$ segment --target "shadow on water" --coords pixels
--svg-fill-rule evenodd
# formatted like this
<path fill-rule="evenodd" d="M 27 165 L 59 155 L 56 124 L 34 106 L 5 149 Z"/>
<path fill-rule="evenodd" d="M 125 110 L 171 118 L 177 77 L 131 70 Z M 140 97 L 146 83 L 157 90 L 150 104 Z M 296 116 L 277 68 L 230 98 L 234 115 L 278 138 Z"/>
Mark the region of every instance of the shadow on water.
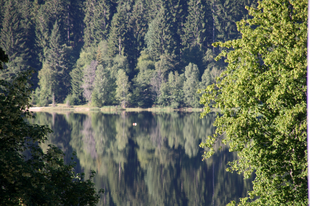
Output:
<path fill-rule="evenodd" d="M 245 180 L 238 174 L 226 172 L 227 163 L 237 158 L 235 153 L 229 153 L 227 146 L 223 146 L 212 158 L 202 161 L 203 149 L 199 148 L 199 143 L 205 140 L 208 135 L 212 135 L 215 129 L 212 125 L 215 118 L 215 114 L 209 114 L 206 118 L 200 119 L 199 113 L 173 113 L 165 114 L 147 112 L 135 113 L 107 114 L 100 113 L 82 114 L 72 113 L 64 114 L 37 113 L 33 123 L 49 125 L 55 133 L 51 134 L 47 143 L 43 147 L 50 143 L 54 144 L 61 148 L 66 154 L 71 154 L 74 150 L 78 156 L 74 159 L 77 163 L 76 170 L 89 176 L 91 169 L 97 172 L 94 180 L 97 188 L 104 188 L 106 192 L 101 197 L 99 205 L 188 205 L 192 206 L 199 205 L 224 205 L 233 200 L 237 201 L 241 197 L 245 196 L 247 191 L 251 188 L 250 180 Z M 71 155 L 67 155 L 64 161 L 69 161 Z M 136 127 L 132 123 L 137 123 Z"/>

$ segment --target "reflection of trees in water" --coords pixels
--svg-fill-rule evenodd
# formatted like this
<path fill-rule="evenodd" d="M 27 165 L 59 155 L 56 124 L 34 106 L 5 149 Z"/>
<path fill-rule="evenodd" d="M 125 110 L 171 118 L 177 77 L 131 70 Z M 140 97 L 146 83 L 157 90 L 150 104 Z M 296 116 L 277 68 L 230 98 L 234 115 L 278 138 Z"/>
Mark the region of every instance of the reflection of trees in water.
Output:
<path fill-rule="evenodd" d="M 92 126 L 92 122 L 89 116 L 84 120 L 83 125 L 83 130 L 81 131 L 83 135 L 83 145 L 86 150 L 90 153 L 92 158 L 95 159 L 97 156 L 96 146 L 96 142 L 94 138 L 94 132 Z"/>
<path fill-rule="evenodd" d="M 160 149 L 162 145 L 163 141 L 163 140 L 160 129 L 160 125 L 158 123 L 154 123 L 156 124 L 156 126 L 151 128 L 151 132 L 150 137 L 151 141 L 155 147 L 158 147 Z"/>
<path fill-rule="evenodd" d="M 201 161 L 202 150 L 197 145 L 215 130 L 212 125 L 215 115 L 211 114 L 201 120 L 198 113 L 153 114 L 149 113 L 126 113 L 121 115 L 96 113 L 90 115 L 80 114 L 69 114 L 66 119 L 63 115 L 54 114 L 54 130 L 57 135 L 58 145 L 65 144 L 71 146 L 76 152 L 81 166 L 87 177 L 90 170 L 96 170 L 95 183 L 97 188 L 105 188 L 106 192 L 102 197 L 99 205 L 207 205 L 211 205 L 214 199 L 214 205 L 224 205 L 237 196 L 243 194 L 249 186 L 243 181 L 242 176 L 225 172 L 227 161 L 233 158 L 226 146 L 206 162 Z M 52 115 L 43 116 L 39 118 L 52 124 Z M 131 126 L 133 122 L 138 122 L 136 127 Z"/>

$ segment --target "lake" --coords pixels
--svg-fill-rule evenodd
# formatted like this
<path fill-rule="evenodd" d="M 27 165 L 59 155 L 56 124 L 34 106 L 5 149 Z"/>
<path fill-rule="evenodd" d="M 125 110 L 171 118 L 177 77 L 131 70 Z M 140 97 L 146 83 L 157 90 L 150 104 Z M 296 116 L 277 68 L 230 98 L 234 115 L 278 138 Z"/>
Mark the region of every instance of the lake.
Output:
<path fill-rule="evenodd" d="M 147 112 L 133 113 L 105 114 L 98 112 L 86 114 L 71 113 L 63 114 L 38 112 L 32 123 L 48 125 L 53 129 L 54 133 L 49 135 L 49 139 L 42 146 L 45 150 L 48 144 L 54 144 L 61 148 L 66 154 L 65 161 L 70 161 L 70 154 L 76 151 L 76 172 L 85 172 L 85 177 L 89 177 L 91 169 L 97 172 L 94 180 L 96 187 L 106 189 L 98 205 L 145 205 L 149 206 L 156 205 L 180 205 L 184 206 L 207 205 L 224 205 L 245 196 L 247 191 L 251 189 L 251 180 L 244 180 L 242 176 L 235 173 L 226 172 L 227 163 L 237 158 L 236 153 L 230 153 L 227 146 L 218 144 L 216 148 L 220 148 L 210 159 L 202 161 L 203 148 L 199 148 L 200 142 L 205 140 L 207 136 L 212 135 L 215 129 L 212 125 L 216 116 L 213 112 L 200 120 L 200 113 L 155 113 Z"/>

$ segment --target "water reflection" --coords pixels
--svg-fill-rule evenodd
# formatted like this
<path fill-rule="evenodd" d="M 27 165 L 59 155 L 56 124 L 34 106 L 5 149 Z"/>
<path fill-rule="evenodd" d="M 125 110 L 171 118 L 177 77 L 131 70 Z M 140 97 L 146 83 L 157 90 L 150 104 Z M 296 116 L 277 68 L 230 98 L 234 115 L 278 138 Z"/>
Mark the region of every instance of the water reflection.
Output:
<path fill-rule="evenodd" d="M 245 195 L 247 190 L 251 188 L 250 181 L 244 181 L 242 176 L 225 172 L 227 162 L 233 160 L 236 156 L 228 152 L 228 148 L 224 146 L 211 158 L 206 161 L 201 161 L 203 151 L 198 147 L 199 143 L 214 132 L 213 122 L 215 118 L 215 114 L 210 114 L 203 119 L 199 119 L 199 113 L 188 113 L 156 114 L 148 112 L 136 113 L 124 113 L 118 114 L 104 114 L 100 113 L 80 114 L 73 113 L 61 114 L 37 113 L 33 123 L 49 125 L 55 132 L 49 136 L 49 143 L 55 144 L 69 154 L 76 150 L 77 158 L 77 172 L 84 172 L 87 177 L 92 169 L 97 172 L 95 179 L 96 187 L 105 189 L 105 194 L 101 197 L 99 205 L 224 205 Z M 132 125 L 137 122 L 137 126 Z"/>

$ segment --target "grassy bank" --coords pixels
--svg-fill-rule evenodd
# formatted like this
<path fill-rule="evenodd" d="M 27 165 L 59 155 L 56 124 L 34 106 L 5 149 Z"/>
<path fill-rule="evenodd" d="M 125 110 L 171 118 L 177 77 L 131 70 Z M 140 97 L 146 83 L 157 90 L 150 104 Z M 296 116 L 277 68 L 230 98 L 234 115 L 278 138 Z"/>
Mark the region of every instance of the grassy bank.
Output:
<path fill-rule="evenodd" d="M 106 106 L 101 108 L 97 107 L 91 107 L 87 105 L 85 105 L 67 106 L 66 104 L 58 104 L 54 107 L 51 106 L 53 105 L 50 105 L 46 107 L 38 107 L 34 106 L 28 109 L 31 111 L 36 112 L 72 112 L 83 113 L 94 112 L 113 113 L 117 113 L 122 111 L 131 112 L 141 112 L 145 111 L 154 112 L 168 112 L 166 113 L 173 112 L 201 112 L 204 110 L 201 108 L 180 108 L 176 109 L 169 107 L 162 107 L 142 108 L 126 108 L 124 109 L 119 106 Z"/>

